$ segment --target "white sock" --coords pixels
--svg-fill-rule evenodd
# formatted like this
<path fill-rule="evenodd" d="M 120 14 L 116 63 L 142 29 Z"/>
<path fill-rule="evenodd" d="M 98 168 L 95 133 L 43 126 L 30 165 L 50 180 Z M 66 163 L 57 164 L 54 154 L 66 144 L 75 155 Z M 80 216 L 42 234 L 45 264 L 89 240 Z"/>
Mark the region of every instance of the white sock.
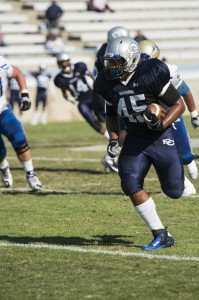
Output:
<path fill-rule="evenodd" d="M 24 171 L 29 172 L 34 171 L 32 160 L 33 159 L 29 160 L 24 162 L 22 162 L 22 165 L 24 169 Z"/>
<path fill-rule="evenodd" d="M 156 211 L 156 207 L 154 202 L 152 198 L 150 197 L 147 201 L 135 207 L 136 210 L 140 216 L 148 226 L 151 230 L 164 229 L 164 227 Z"/>
<path fill-rule="evenodd" d="M 194 186 L 189 179 L 185 176 L 184 177 L 184 188 L 192 188 Z"/>
<path fill-rule="evenodd" d="M 103 135 L 105 135 L 103 136 L 107 139 L 109 139 L 109 134 L 107 130 L 106 130 Z"/>
<path fill-rule="evenodd" d="M 8 165 L 9 167 L 9 164 L 7 160 L 6 159 L 2 159 L 4 160 L 0 163 L 0 168 L 3 169 L 5 169 Z"/>

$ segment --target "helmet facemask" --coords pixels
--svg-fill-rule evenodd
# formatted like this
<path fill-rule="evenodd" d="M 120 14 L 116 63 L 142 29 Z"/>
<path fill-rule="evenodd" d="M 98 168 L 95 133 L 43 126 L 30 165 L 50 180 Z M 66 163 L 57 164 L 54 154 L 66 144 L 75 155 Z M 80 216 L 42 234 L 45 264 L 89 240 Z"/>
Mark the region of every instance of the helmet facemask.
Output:
<path fill-rule="evenodd" d="M 104 61 L 104 69 L 106 77 L 110 80 L 119 79 L 125 76 L 126 74 L 126 72 L 124 70 L 126 63 L 124 58 L 122 57 L 115 57 L 111 58 L 105 58 Z"/>
<path fill-rule="evenodd" d="M 107 78 L 107 79 L 112 80 L 117 79 L 121 79 L 126 75 L 133 72 L 137 66 L 138 63 L 140 58 L 140 50 L 137 43 L 132 39 L 130 38 L 124 37 L 122 38 L 117 38 L 110 42 L 107 47 L 106 52 L 104 56 L 104 71 Z"/>
<path fill-rule="evenodd" d="M 68 60 L 64 60 L 58 61 L 58 65 L 60 69 L 63 69 L 61 70 L 65 73 L 71 73 L 71 63 L 69 58 Z"/>

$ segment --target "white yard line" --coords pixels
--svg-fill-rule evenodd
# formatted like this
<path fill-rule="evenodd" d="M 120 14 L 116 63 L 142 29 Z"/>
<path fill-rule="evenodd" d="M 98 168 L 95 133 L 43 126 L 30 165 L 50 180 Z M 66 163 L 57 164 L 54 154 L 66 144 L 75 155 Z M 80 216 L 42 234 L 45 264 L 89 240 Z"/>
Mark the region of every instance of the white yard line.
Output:
<path fill-rule="evenodd" d="M 94 162 L 100 162 L 100 157 L 99 159 L 91 158 L 76 158 L 78 157 L 73 158 L 67 157 L 69 158 L 65 157 L 61 158 L 43 157 L 36 157 L 34 156 L 33 160 L 38 161 L 73 161 L 73 162 L 77 161 Z M 14 160 L 18 161 L 16 157 L 14 156 L 8 156 L 7 159 L 10 160 Z M 199 164 L 199 160 L 195 159 L 196 164 Z"/>
<path fill-rule="evenodd" d="M 42 189 L 37 191 L 33 191 L 27 188 L 6 188 L 2 187 L 1 189 L 0 187 L 0 193 L 5 192 L 9 194 L 10 191 L 13 195 L 14 192 L 19 193 L 28 193 L 32 194 L 41 193 L 46 194 L 50 193 L 67 195 L 70 194 L 76 194 L 78 195 L 89 194 L 89 191 L 80 191 L 62 190 L 54 190 L 42 188 Z M 125 194 L 121 191 L 103 191 L 105 192 L 101 192 L 101 194 L 111 194 L 111 193 L 120 195 L 124 195 Z M 199 198 L 199 194 L 193 194 L 195 195 L 182 196 L 184 199 L 184 197 L 195 198 Z M 150 177 L 149 181 L 155 180 L 156 182 L 157 178 L 154 178 L 152 179 Z M 167 196 L 162 193 L 158 193 L 159 195 L 164 196 L 166 197 Z M 100 184 L 92 184 L 91 185 L 97 186 Z M 93 192 L 93 194 L 97 193 L 99 192 Z"/>
<path fill-rule="evenodd" d="M 123 256 L 130 256 L 143 258 L 152 259 L 158 259 L 174 261 L 199 261 L 199 257 L 187 257 L 179 256 L 159 255 L 143 253 L 131 252 L 119 251 L 99 250 L 89 249 L 85 249 L 80 247 L 66 246 L 51 245 L 41 244 L 32 244 L 12 243 L 0 242 L 0 247 L 14 247 L 27 248 L 44 249 L 59 250 L 63 250 L 73 252 L 85 253 L 102 254 L 108 255 Z"/>

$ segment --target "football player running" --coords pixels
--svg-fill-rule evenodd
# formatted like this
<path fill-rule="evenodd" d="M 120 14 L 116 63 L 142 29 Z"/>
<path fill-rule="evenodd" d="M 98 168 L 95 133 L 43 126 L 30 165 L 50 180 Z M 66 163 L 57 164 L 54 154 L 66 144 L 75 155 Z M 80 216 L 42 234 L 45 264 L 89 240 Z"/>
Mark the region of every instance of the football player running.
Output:
<path fill-rule="evenodd" d="M 110 29 L 107 33 L 107 42 L 103 43 L 102 45 L 97 52 L 95 60 L 95 62 L 93 74 L 94 78 L 96 78 L 97 74 L 104 69 L 103 59 L 108 43 L 115 38 L 124 36 L 128 37 L 130 36 L 130 32 L 125 27 L 121 26 L 115 26 Z M 105 121 L 105 99 L 98 93 L 97 93 L 94 88 L 93 92 L 92 101 L 92 106 L 98 113 L 101 117 L 104 123 Z M 104 165 L 106 174 L 107 173 L 109 173 L 113 171 L 118 172 L 117 162 L 117 158 L 112 158 L 107 154 L 102 158 L 101 163 Z M 123 129 L 124 125 L 120 119 L 121 124 L 120 125 L 121 129 L 122 127 Z M 120 131 L 120 136 L 122 137 L 123 130 Z"/>
<path fill-rule="evenodd" d="M 97 112 L 96 115 L 92 108 L 91 97 L 92 99 L 92 90 L 87 81 L 86 75 L 92 78 L 92 74 L 88 69 L 85 63 L 79 62 L 72 64 L 70 58 L 67 53 L 62 53 L 57 56 L 57 63 L 61 71 L 54 77 L 54 82 L 57 87 L 61 89 L 63 97 L 74 104 L 77 104 L 78 109 L 80 113 L 89 124 L 94 129 L 108 139 L 109 138 L 107 130 L 103 126 L 100 119 L 98 117 Z M 68 95 L 68 91 L 73 98 L 72 100 Z"/>
<path fill-rule="evenodd" d="M 121 116 L 126 125 L 127 133 L 122 149 L 119 156 L 118 166 L 121 182 L 121 186 L 125 194 L 129 196 L 137 212 L 151 230 L 154 238 L 152 242 L 142 247 L 143 250 L 154 250 L 169 247 L 174 245 L 174 239 L 163 225 L 156 211 L 156 207 L 152 197 L 144 190 L 144 180 L 152 164 L 157 173 L 161 186 L 163 192 L 170 198 L 177 199 L 182 196 L 184 188 L 184 172 L 182 163 L 175 140 L 174 130 L 172 124 L 185 110 L 185 105 L 178 92 L 170 82 L 170 75 L 168 67 L 161 61 L 157 59 L 151 59 L 140 62 L 140 49 L 138 45 L 132 38 L 126 37 L 120 37 L 113 40 L 108 44 L 104 58 L 104 71 L 99 73 L 95 82 L 95 87 L 100 94 L 106 99 L 106 109 L 107 127 L 110 137 L 110 142 L 108 146 L 108 152 L 113 156 L 118 154 L 118 146 L 119 124 L 118 120 Z M 154 114 L 151 120 L 147 120 L 144 115 L 146 107 L 151 103 L 158 103 L 160 100 L 171 108 L 162 122 Z"/>
<path fill-rule="evenodd" d="M 174 122 L 174 126 L 176 129 L 175 133 L 176 135 L 180 153 L 184 164 L 187 168 L 189 176 L 193 179 L 197 179 L 198 175 L 198 169 L 194 160 L 195 156 L 191 147 L 189 134 L 185 126 L 184 121 L 182 115 Z M 185 82 L 181 77 L 178 71 L 177 66 L 166 63 L 169 69 L 170 73 L 170 81 L 178 91 L 183 98 L 188 109 L 190 113 L 192 126 L 195 130 L 199 125 L 199 118 L 194 99 L 190 89 Z M 154 41 L 150 40 L 140 41 L 139 45 L 141 50 L 141 59 L 159 58 L 160 54 L 160 50 Z M 185 176 L 185 189 L 183 195 L 195 194 L 196 190 L 193 184 Z"/>
<path fill-rule="evenodd" d="M 3 140 L 2 135 L 6 137 L 12 145 L 12 146 L 15 151 L 18 158 L 21 163 L 26 174 L 26 178 L 31 189 L 35 191 L 41 189 L 42 186 L 34 171 L 33 164 L 31 157 L 31 152 L 21 123 L 15 116 L 10 106 L 6 101 L 7 85 L 7 78 L 15 78 L 20 88 L 21 94 L 21 100 L 20 105 L 21 111 L 25 111 L 30 109 L 31 104 L 24 75 L 17 67 L 10 65 L 4 57 L 0 56 L 0 172 L 1 178 L 3 183 L 6 188 L 12 187 L 13 183 L 12 175 L 10 171 L 9 164 L 6 158 L 6 149 L 5 144 Z"/>

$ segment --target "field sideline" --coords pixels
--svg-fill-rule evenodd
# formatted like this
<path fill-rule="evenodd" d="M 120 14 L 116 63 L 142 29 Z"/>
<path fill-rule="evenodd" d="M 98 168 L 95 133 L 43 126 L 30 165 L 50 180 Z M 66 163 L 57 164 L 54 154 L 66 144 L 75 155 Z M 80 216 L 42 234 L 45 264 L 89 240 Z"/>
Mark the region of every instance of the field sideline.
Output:
<path fill-rule="evenodd" d="M 87 299 L 101 300 L 158 299 L 199 299 L 199 278 L 198 274 L 199 252 L 198 214 L 199 204 L 199 180 L 193 181 L 197 190 L 197 194 L 190 197 L 183 197 L 177 200 L 171 200 L 162 193 L 156 175 L 152 167 L 145 181 L 145 188 L 153 195 L 159 215 L 175 239 L 175 247 L 148 253 L 141 250 L 140 246 L 151 241 L 152 236 L 148 229 L 135 212 L 129 199 L 121 191 L 119 179 L 117 173 L 105 174 L 100 162 L 106 150 L 106 140 L 90 128 L 85 122 L 77 121 L 65 123 L 53 123 L 46 126 L 35 126 L 25 125 L 25 129 L 31 149 L 36 172 L 43 185 L 42 191 L 36 192 L 31 192 L 25 180 L 25 175 L 12 149 L 7 142 L 8 157 L 14 180 L 14 186 L 10 189 L 6 189 L 0 185 L 1 205 L 0 232 L 0 279 L 1 285 L 0 300 L 43 299 L 56 299 L 78 300 Z M 198 166 L 199 150 L 197 143 L 199 131 L 192 129 L 188 117 L 185 118 L 192 140 Z"/>

